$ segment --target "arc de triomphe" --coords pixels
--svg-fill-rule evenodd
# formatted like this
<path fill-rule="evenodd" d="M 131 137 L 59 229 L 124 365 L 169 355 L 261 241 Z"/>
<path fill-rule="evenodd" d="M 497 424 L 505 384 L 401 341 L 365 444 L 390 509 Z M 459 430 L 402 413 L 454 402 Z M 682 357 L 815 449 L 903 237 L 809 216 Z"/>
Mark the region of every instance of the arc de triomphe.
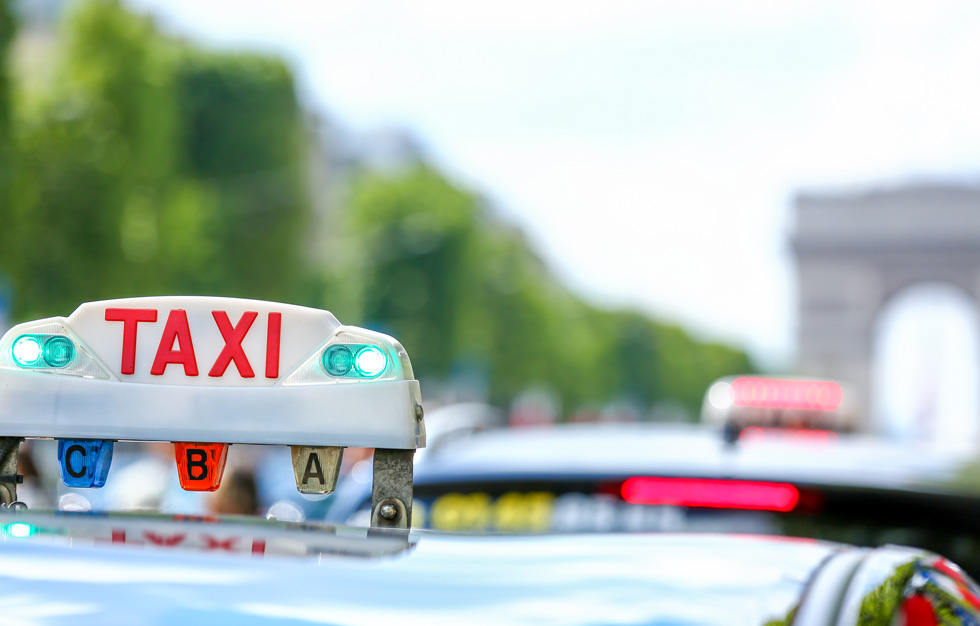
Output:
<path fill-rule="evenodd" d="M 792 242 L 798 270 L 798 367 L 803 374 L 837 378 L 854 384 L 857 395 L 855 405 L 865 428 L 870 424 L 869 406 L 875 321 L 890 297 L 910 286 L 925 282 L 941 282 L 958 288 L 976 303 L 980 303 L 980 187 L 921 185 L 844 195 L 799 194 L 795 204 L 796 227 Z"/>

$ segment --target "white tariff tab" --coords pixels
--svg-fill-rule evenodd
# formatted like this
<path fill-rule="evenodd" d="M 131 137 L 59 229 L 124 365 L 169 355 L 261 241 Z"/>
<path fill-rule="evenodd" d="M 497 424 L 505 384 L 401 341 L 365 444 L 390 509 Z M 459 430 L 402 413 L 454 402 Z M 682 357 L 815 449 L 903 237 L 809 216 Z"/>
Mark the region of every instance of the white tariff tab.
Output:
<path fill-rule="evenodd" d="M 295 478 L 298 491 L 305 494 L 329 494 L 335 490 L 342 461 L 343 447 L 297 446 L 293 445 L 291 451 Z"/>
<path fill-rule="evenodd" d="M 196 297 L 154 297 L 113 300 L 82 304 L 68 319 L 69 325 L 94 354 L 120 381 L 156 384 L 216 386 L 272 386 L 293 369 L 340 326 L 335 317 L 326 311 L 292 305 L 245 299 Z"/>

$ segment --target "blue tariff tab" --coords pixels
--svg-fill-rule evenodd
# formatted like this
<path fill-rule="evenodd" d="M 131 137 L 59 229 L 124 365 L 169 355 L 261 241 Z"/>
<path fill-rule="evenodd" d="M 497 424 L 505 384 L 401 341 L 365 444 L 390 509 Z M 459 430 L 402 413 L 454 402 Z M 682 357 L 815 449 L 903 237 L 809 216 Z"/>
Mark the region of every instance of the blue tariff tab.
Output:
<path fill-rule="evenodd" d="M 61 467 L 62 482 L 68 487 L 83 488 L 99 488 L 104 487 L 112 458 L 113 448 L 113 441 L 109 440 L 75 439 L 58 439 L 58 457 Z"/>

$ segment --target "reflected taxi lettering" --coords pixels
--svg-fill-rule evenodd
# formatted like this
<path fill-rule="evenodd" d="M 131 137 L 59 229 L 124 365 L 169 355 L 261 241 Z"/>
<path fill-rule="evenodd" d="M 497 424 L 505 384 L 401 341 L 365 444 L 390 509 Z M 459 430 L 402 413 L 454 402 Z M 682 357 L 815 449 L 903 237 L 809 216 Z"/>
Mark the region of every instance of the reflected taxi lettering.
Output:
<path fill-rule="evenodd" d="M 126 530 L 114 528 L 111 532 L 111 539 L 95 538 L 96 543 L 124 544 L 138 546 L 147 546 L 165 548 L 188 547 L 208 551 L 239 552 L 250 552 L 254 555 L 263 555 L 266 550 L 266 543 L 264 539 L 255 538 L 248 542 L 248 538 L 242 537 L 219 537 L 204 533 L 197 533 L 190 535 L 186 533 L 167 534 L 145 531 L 127 536 Z"/>
<path fill-rule="evenodd" d="M 186 310 L 174 309 L 168 312 L 163 332 L 150 369 L 150 375 L 162 376 L 170 365 L 181 365 L 185 376 L 196 377 L 200 373 Z M 225 310 L 213 310 L 212 315 L 224 345 L 208 372 L 208 376 L 217 378 L 224 376 L 232 363 L 242 378 L 255 378 L 254 371 L 242 344 L 258 315 L 255 311 L 245 311 L 237 322 L 233 322 Z M 139 323 L 152 324 L 158 322 L 159 314 L 158 309 L 116 308 L 106 308 L 104 319 L 108 322 L 122 322 L 122 344 L 120 373 L 133 376 L 136 372 L 136 352 Z M 268 315 L 266 350 L 265 377 L 273 379 L 279 376 L 279 358 L 281 338 L 282 313 L 271 311 Z"/>

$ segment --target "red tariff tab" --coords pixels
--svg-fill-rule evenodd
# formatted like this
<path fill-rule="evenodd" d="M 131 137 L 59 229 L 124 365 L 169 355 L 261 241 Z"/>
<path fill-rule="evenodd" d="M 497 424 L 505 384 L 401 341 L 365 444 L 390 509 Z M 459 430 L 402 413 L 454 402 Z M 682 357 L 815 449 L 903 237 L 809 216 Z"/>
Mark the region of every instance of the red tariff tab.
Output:
<path fill-rule="evenodd" d="M 221 443 L 204 443 L 174 442 L 176 463 L 181 487 L 188 491 L 214 491 L 219 488 L 226 461 L 229 444 Z"/>

